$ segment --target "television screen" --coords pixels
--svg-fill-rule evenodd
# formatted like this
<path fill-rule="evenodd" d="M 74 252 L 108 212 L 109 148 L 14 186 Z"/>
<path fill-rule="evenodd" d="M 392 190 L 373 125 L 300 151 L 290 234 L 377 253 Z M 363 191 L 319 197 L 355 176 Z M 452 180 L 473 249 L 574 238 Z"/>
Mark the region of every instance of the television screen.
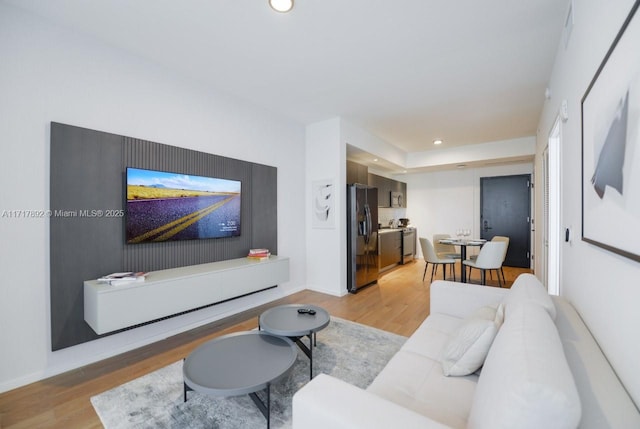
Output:
<path fill-rule="evenodd" d="M 127 187 L 126 218 L 126 243 L 136 243 L 230 237 L 240 235 L 241 203 L 241 181 L 134 168 L 128 167 L 126 175 Z"/>

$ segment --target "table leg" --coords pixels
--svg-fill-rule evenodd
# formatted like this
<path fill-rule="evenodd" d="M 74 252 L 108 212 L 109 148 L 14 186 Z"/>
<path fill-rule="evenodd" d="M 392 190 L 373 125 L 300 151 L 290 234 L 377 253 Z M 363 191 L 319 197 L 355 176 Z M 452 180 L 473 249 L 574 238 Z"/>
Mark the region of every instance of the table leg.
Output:
<path fill-rule="evenodd" d="M 461 253 L 461 282 L 466 283 L 467 279 L 466 278 L 466 271 L 465 267 L 464 262 L 466 259 L 466 246 L 464 245 L 460 245 Z"/>
<path fill-rule="evenodd" d="M 313 377 L 313 346 L 314 348 L 313 339 L 314 333 L 310 333 L 307 337 L 309 338 L 310 343 L 308 348 L 302 341 L 302 337 L 289 337 L 294 341 L 310 360 L 310 381 Z"/>
<path fill-rule="evenodd" d="M 308 337 L 310 341 L 310 345 L 309 349 L 310 351 L 309 355 L 310 363 L 310 381 L 313 377 L 313 357 L 312 359 L 313 351 L 313 347 L 314 347 L 312 335 L 309 335 Z"/>
<path fill-rule="evenodd" d="M 186 402 L 187 400 L 187 392 L 192 390 L 193 389 L 189 388 L 185 382 L 183 382 L 183 395 L 184 401 L 182 402 Z M 184 361 L 187 359 L 183 359 L 183 363 L 184 365 Z"/>
<path fill-rule="evenodd" d="M 271 428 L 270 427 L 270 382 L 265 389 L 266 393 L 266 400 L 262 401 L 255 391 L 248 394 L 250 397 L 266 419 L 267 423 L 267 429 Z"/>
<path fill-rule="evenodd" d="M 186 402 L 187 400 L 187 392 L 193 390 L 187 386 L 187 384 L 183 382 L 184 392 L 184 398 L 183 402 Z"/>

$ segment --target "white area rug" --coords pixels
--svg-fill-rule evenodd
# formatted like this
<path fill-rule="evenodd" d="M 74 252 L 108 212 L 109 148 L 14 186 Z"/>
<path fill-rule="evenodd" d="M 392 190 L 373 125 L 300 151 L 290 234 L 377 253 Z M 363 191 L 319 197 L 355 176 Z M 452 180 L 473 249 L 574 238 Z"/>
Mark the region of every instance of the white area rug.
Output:
<path fill-rule="evenodd" d="M 188 402 L 183 402 L 182 360 L 91 398 L 92 404 L 106 429 L 132 428 L 266 428 L 266 420 L 248 395 L 226 398 L 209 397 L 192 391 L 188 393 Z M 333 317 L 329 326 L 317 334 L 317 346 L 314 350 L 314 375 L 321 373 L 329 374 L 365 389 L 405 342 L 407 338 L 369 327 Z M 271 428 L 291 428 L 292 395 L 309 381 L 309 359 L 298 349 L 298 358 L 290 374 L 271 387 Z"/>

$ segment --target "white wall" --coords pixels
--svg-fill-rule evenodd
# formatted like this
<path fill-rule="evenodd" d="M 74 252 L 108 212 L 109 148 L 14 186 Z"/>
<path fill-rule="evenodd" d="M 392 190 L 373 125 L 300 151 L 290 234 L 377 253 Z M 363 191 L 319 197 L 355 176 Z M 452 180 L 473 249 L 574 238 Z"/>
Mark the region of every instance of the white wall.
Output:
<path fill-rule="evenodd" d="M 640 403 L 640 374 L 638 370 L 637 357 L 640 353 L 640 317 L 637 309 L 640 298 L 640 263 L 628 259 L 581 241 L 581 99 L 632 6 L 634 0 L 620 0 L 604 2 L 600 0 L 574 0 L 574 24 L 568 45 L 560 44 L 549 85 L 552 96 L 546 103 L 540 119 L 537 143 L 537 165 L 542 166 L 542 154 L 562 101 L 567 100 L 569 118 L 562 127 L 561 179 L 562 183 L 561 220 L 563 227 L 574 226 L 574 239 L 572 243 L 561 243 L 561 294 L 572 302 L 596 338 L 607 357 L 636 403 Z M 636 25 L 640 17 L 635 14 Z"/>
<path fill-rule="evenodd" d="M 417 229 L 418 237 L 425 237 L 431 239 L 434 234 L 441 233 L 455 235 L 457 228 L 471 229 L 471 236 L 480 237 L 480 177 L 488 177 L 525 174 L 532 174 L 534 164 L 527 163 L 510 165 L 478 168 L 469 168 L 423 173 L 407 174 L 396 178 L 407 183 L 407 204 L 406 215 Z"/>
<path fill-rule="evenodd" d="M 346 295 L 346 147 L 340 137 L 340 118 L 335 118 L 309 125 L 306 131 L 306 177 L 307 195 L 306 202 L 307 234 L 307 287 L 313 290 L 338 296 Z M 311 186 L 314 181 L 326 181 L 331 180 L 334 186 L 334 194 L 332 198 L 335 205 L 333 214 L 334 228 L 318 228 L 313 226 L 312 219 L 312 208 L 314 203 Z"/>
<path fill-rule="evenodd" d="M 290 256 L 290 282 L 272 290 L 56 352 L 51 352 L 49 296 L 49 225 L 47 218 L 10 218 L 0 215 L 0 349 L 0 392 L 152 342 L 193 327 L 263 303 L 304 288 L 306 267 L 304 203 L 305 187 L 305 130 L 303 126 L 228 97 L 126 53 L 58 27 L 0 3 L 0 182 L 0 210 L 47 209 L 49 202 L 49 123 L 55 121 L 274 166 L 278 168 L 278 254 Z M 88 247 L 92 243 L 77 243 Z"/>

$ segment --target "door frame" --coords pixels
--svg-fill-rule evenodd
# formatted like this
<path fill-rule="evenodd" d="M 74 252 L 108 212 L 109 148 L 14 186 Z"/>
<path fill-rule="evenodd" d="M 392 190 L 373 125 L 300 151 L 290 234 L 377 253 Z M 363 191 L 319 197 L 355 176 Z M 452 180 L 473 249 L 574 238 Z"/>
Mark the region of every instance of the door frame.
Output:
<path fill-rule="evenodd" d="M 562 122 L 559 115 L 555 120 L 548 137 L 548 143 L 544 150 L 542 159 L 543 175 L 543 232 L 541 237 L 544 253 L 542 260 L 542 279 L 550 295 L 560 295 L 561 273 L 562 269 L 561 258 L 561 196 L 561 175 L 560 171 L 562 138 Z"/>

